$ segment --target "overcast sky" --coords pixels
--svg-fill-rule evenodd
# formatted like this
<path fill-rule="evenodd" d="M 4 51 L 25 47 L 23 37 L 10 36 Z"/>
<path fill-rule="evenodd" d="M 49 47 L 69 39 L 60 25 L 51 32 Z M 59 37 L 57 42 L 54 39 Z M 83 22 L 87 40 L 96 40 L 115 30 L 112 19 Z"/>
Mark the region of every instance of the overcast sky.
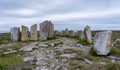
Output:
<path fill-rule="evenodd" d="M 5 32 L 10 30 L 10 28 L 16 26 L 16 27 L 20 27 L 21 25 L 25 25 L 29 27 L 33 24 L 36 23 L 38 24 L 44 21 L 45 20 L 51 20 L 55 25 L 55 29 L 63 29 L 67 28 L 70 29 L 79 30 L 83 29 L 86 25 L 88 25 L 92 28 L 90 29 L 96 30 L 100 29 L 100 30 L 104 29 L 111 30 L 119 30 L 120 28 L 120 0 L 0 0 L 0 32 Z"/>

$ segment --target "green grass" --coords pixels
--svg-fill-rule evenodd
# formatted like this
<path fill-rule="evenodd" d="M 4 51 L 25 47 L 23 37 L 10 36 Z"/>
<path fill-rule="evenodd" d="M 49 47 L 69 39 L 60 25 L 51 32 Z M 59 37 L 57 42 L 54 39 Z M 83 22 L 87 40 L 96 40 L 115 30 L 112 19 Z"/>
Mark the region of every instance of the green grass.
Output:
<path fill-rule="evenodd" d="M 4 55 L 6 54 L 1 54 L 0 57 L 0 69 L 6 69 L 7 68 L 21 66 L 23 64 L 20 59 L 20 58 L 24 56 L 16 56 L 17 53 L 10 53 L 12 54 L 8 54 Z"/>
<path fill-rule="evenodd" d="M 78 39 L 80 40 L 76 43 L 79 43 L 85 46 L 88 46 L 89 44 L 87 41 L 87 40 Z"/>
<path fill-rule="evenodd" d="M 108 64 L 107 66 L 107 70 L 117 70 L 115 65 L 113 64 Z"/>
<path fill-rule="evenodd" d="M 111 50 L 110 54 L 108 55 L 112 55 L 120 57 L 120 47 L 113 47 Z"/>
<path fill-rule="evenodd" d="M 48 37 L 48 40 L 53 40 L 59 38 L 56 36 L 52 36 L 54 37 Z"/>
<path fill-rule="evenodd" d="M 81 55 L 83 53 L 81 52 L 83 51 L 72 48 L 68 48 L 64 50 L 64 53 L 76 53 L 77 55 Z"/>
<path fill-rule="evenodd" d="M 97 56 L 96 52 L 94 51 L 93 46 L 89 51 L 89 55 L 96 56 Z"/>

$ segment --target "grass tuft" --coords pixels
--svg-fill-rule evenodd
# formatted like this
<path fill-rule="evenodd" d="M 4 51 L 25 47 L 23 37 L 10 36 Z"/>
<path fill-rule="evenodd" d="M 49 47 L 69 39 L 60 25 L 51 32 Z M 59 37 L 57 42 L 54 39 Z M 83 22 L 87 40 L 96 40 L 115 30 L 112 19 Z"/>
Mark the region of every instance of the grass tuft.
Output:
<path fill-rule="evenodd" d="M 87 40 L 78 39 L 80 40 L 76 43 L 79 43 L 85 46 L 88 46 L 89 44 L 87 41 Z"/>

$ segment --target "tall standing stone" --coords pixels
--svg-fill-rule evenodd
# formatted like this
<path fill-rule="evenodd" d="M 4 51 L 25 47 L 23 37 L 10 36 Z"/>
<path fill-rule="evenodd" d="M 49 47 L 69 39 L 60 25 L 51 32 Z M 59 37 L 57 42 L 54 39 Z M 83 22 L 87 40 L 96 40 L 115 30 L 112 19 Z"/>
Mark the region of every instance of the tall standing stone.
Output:
<path fill-rule="evenodd" d="M 80 34 L 80 39 L 85 40 L 86 40 L 86 39 L 84 31 L 81 31 Z"/>
<path fill-rule="evenodd" d="M 51 24 L 51 21 L 44 21 L 44 22 L 40 24 L 40 40 L 47 40 L 48 37 L 53 37 L 54 30 L 54 26 L 52 22 Z"/>
<path fill-rule="evenodd" d="M 48 31 L 48 36 L 49 38 L 53 37 L 54 31 L 54 25 L 55 24 L 51 23 L 51 20 L 50 23 L 47 24 L 48 29 L 47 27 Z"/>
<path fill-rule="evenodd" d="M 33 40 L 36 41 L 37 39 L 37 24 L 35 24 L 31 26 L 30 33 L 31 39 L 29 40 Z"/>
<path fill-rule="evenodd" d="M 94 41 L 93 49 L 95 50 L 98 55 L 107 55 L 111 50 L 112 46 L 111 41 L 112 43 L 111 39 L 112 41 L 112 31 L 103 31 L 105 32 L 100 32 L 96 33 Z"/>
<path fill-rule="evenodd" d="M 25 26 L 22 25 L 21 37 L 21 41 L 28 41 L 29 40 L 28 33 L 28 28 L 29 27 Z"/>
<path fill-rule="evenodd" d="M 20 28 L 18 27 L 14 27 L 10 29 L 11 35 L 11 40 L 14 41 L 19 41 L 20 39 Z"/>
<path fill-rule="evenodd" d="M 84 29 L 85 36 L 88 43 L 92 43 L 92 37 L 91 30 L 89 26 L 86 26 Z"/>

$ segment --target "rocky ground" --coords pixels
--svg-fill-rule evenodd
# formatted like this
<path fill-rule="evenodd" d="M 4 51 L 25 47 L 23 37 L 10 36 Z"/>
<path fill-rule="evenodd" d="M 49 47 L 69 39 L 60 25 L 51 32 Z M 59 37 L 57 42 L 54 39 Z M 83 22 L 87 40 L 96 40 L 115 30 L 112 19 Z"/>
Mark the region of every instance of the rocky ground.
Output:
<path fill-rule="evenodd" d="M 78 39 L 69 37 L 58 37 L 55 39 L 53 39 L 45 41 L 41 41 L 19 42 L 11 42 L 7 41 L 7 43 L 1 43 L 0 48 L 0 69 L 19 70 L 119 70 L 120 68 L 120 51 L 119 53 L 120 48 L 119 45 L 116 44 L 119 43 L 118 38 L 116 40 L 114 37 L 113 45 L 116 45 L 113 49 L 109 55 L 105 56 L 97 56 L 93 50 L 92 49 L 92 44 L 90 44 L 86 46 L 84 44 L 80 43 L 78 43 Z"/>

